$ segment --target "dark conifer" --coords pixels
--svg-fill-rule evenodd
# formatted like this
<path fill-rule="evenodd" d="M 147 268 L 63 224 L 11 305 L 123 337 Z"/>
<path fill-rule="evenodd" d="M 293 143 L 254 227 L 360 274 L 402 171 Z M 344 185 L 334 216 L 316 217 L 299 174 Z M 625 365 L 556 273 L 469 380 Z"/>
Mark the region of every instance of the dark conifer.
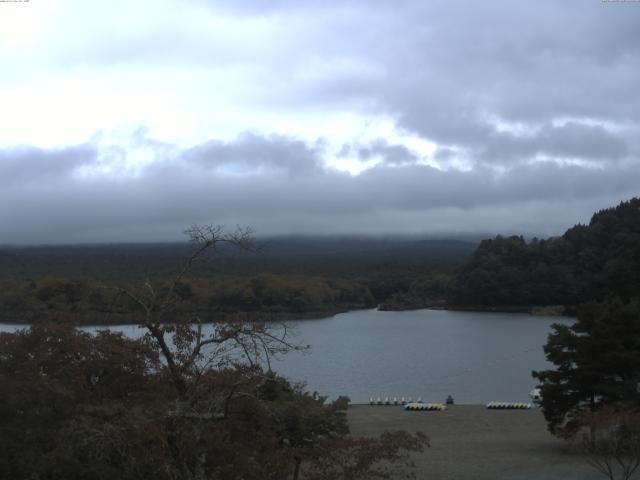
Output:
<path fill-rule="evenodd" d="M 640 405 L 638 387 L 640 380 L 640 305 L 637 300 L 624 305 L 619 299 L 600 304 L 591 303 L 581 308 L 577 322 L 570 326 L 555 324 L 544 349 L 548 360 L 555 365 L 556 369 L 533 372 L 533 376 L 541 381 L 542 406 L 550 431 L 558 436 L 573 436 L 579 427 L 581 418 L 585 412 L 596 411 L 607 405 L 636 408 Z"/>

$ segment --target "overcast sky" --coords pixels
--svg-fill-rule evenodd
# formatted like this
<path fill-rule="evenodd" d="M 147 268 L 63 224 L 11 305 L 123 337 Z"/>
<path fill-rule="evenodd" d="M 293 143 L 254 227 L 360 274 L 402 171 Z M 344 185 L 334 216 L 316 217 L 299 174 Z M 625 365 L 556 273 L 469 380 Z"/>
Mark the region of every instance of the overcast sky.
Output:
<path fill-rule="evenodd" d="M 0 2 L 0 243 L 108 242 L 180 239 L 186 225 L 201 223 L 251 226 L 259 234 L 444 234 L 481 232 L 556 235 L 578 222 L 588 222 L 592 212 L 640 194 L 640 3 L 602 0 L 468 1 L 403 0 L 331 1 L 150 0 L 95 2 L 68 0 L 33 0 L 24 3 Z"/>

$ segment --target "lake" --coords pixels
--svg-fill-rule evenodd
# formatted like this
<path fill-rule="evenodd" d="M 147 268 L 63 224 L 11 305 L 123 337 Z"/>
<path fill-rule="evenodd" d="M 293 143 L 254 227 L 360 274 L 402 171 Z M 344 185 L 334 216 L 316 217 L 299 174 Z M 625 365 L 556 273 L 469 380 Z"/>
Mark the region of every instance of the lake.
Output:
<path fill-rule="evenodd" d="M 450 393 L 457 403 L 485 403 L 489 401 L 529 401 L 528 394 L 537 382 L 530 376 L 532 370 L 549 368 L 542 350 L 552 323 L 572 324 L 573 319 L 507 313 L 461 312 L 437 310 L 421 310 L 398 312 L 358 310 L 323 319 L 286 322 L 294 328 L 295 343 L 312 345 L 308 353 L 292 352 L 273 362 L 273 369 L 292 380 L 306 382 L 308 389 L 334 398 L 346 394 L 355 403 L 365 403 L 372 397 L 420 397 L 425 401 L 443 401 Z M 134 338 L 143 332 L 135 326 L 115 326 L 111 329 L 122 331 Z M 10 331 L 20 327 L 3 324 L 0 330 Z"/>

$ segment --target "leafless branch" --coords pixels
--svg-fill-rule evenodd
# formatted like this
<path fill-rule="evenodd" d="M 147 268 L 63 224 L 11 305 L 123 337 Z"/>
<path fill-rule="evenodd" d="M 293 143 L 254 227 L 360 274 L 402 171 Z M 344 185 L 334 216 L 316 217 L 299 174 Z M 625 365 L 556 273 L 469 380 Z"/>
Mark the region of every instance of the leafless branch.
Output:
<path fill-rule="evenodd" d="M 584 436 L 582 444 L 585 461 L 594 468 L 611 480 L 619 479 L 628 480 L 640 466 L 640 415 L 636 411 L 611 407 L 584 417 L 581 423 L 589 428 L 591 434 Z M 620 474 L 618 478 L 616 472 Z"/>
<path fill-rule="evenodd" d="M 241 352 L 243 361 L 252 366 L 256 366 L 262 358 L 271 371 L 271 356 L 302 348 L 289 342 L 287 327 L 280 324 L 281 331 L 276 333 L 269 327 L 259 323 L 233 322 L 213 326 L 213 332 L 205 339 L 201 319 L 196 316 L 189 319 L 169 318 L 175 312 L 173 308 L 179 297 L 176 293 L 179 286 L 193 268 L 195 263 L 209 252 L 220 253 L 223 245 L 246 251 L 254 251 L 253 231 L 248 228 L 237 227 L 233 232 L 227 232 L 221 225 L 193 225 L 184 232 L 195 247 L 170 281 L 166 290 L 160 289 L 147 277 L 139 292 L 127 287 L 117 287 L 117 296 L 126 296 L 141 310 L 144 318 L 141 323 L 160 351 L 180 395 L 185 395 L 189 386 L 201 376 L 203 365 L 212 366 L 215 359 L 220 365 L 234 363 L 234 348 Z"/>

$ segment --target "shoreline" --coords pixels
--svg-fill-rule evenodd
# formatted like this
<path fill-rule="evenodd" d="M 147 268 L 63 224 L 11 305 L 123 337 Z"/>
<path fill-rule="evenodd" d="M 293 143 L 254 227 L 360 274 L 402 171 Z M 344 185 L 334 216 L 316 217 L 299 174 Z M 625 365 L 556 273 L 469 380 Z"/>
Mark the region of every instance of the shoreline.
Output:
<path fill-rule="evenodd" d="M 479 305 L 452 305 L 437 303 L 432 304 L 427 304 L 419 306 L 395 306 L 395 308 L 387 308 L 383 303 L 378 309 L 382 311 L 408 311 L 426 309 L 434 310 L 453 311 L 483 312 L 498 313 L 522 313 L 541 316 L 560 316 L 568 317 L 575 316 L 576 307 L 572 306 L 556 305 L 529 305 L 525 306 L 513 305 L 491 306 Z"/>
<path fill-rule="evenodd" d="M 265 313 L 253 312 L 240 312 L 236 313 L 218 312 L 211 314 L 202 323 L 212 323 L 223 322 L 239 316 L 244 317 L 250 321 L 258 321 L 275 322 L 317 320 L 334 317 L 339 314 L 355 311 L 370 310 L 385 312 L 397 312 L 427 310 L 487 313 L 511 313 L 526 314 L 534 316 L 554 316 L 566 318 L 575 316 L 573 309 L 560 306 L 508 306 L 492 307 L 475 305 L 471 306 L 430 305 L 413 308 L 402 308 L 392 309 L 379 307 L 338 308 L 325 311 L 297 312 L 269 312 Z M 68 320 L 78 326 L 87 327 L 132 326 L 140 325 L 140 322 L 126 320 L 138 314 L 129 314 L 113 315 L 113 321 L 85 321 L 87 315 L 78 312 L 70 312 L 66 313 L 50 312 L 42 316 L 32 315 L 23 316 L 22 318 L 0 319 L 0 325 L 13 325 L 28 326 L 34 323 L 49 320 L 55 321 L 62 319 Z M 88 316 L 94 319 L 100 315 L 93 313 Z"/>
<path fill-rule="evenodd" d="M 89 312 L 85 314 L 78 312 L 45 312 L 41 315 L 30 312 L 26 315 L 16 317 L 0 315 L 0 325 L 22 325 L 26 326 L 48 320 L 55 321 L 63 320 L 68 321 L 78 326 L 87 327 L 127 325 L 132 326 L 141 325 L 139 321 L 127 320 L 140 315 L 126 313 L 116 314 Z M 224 312 L 213 312 L 208 314 L 202 323 L 214 323 L 227 321 L 235 317 L 243 317 L 251 321 L 261 321 L 272 322 L 314 320 L 333 317 L 338 314 L 346 312 L 372 309 L 372 307 L 352 308 L 345 307 L 321 311 L 297 312 L 252 312 L 254 311 L 232 313 Z M 94 319 L 107 316 L 112 317 L 107 321 Z M 91 318 L 88 322 L 83 319 Z"/>
<path fill-rule="evenodd" d="M 477 405 L 453 405 L 442 411 L 407 411 L 402 408 L 382 408 L 366 405 L 350 405 L 347 411 L 347 417 L 352 434 L 358 436 L 373 436 L 392 430 L 421 431 L 430 438 L 430 447 L 411 457 L 416 466 L 416 478 L 463 480 L 592 480 L 603 478 L 584 461 L 576 444 L 555 438 L 547 430 L 543 415 L 539 409 L 523 410 L 492 410 Z"/>

